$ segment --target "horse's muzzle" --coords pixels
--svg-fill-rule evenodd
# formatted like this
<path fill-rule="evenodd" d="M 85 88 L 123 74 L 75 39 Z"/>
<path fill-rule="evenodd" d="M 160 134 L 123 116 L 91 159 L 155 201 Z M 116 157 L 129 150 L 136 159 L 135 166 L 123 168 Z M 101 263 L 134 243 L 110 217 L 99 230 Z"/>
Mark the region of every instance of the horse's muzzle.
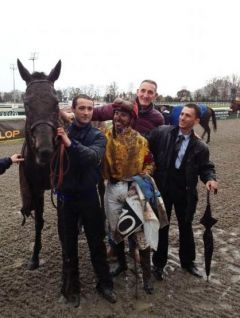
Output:
<path fill-rule="evenodd" d="M 53 152 L 53 149 L 45 148 L 46 149 L 37 150 L 36 154 L 36 158 L 37 164 L 41 165 L 45 165 L 50 163 Z"/>

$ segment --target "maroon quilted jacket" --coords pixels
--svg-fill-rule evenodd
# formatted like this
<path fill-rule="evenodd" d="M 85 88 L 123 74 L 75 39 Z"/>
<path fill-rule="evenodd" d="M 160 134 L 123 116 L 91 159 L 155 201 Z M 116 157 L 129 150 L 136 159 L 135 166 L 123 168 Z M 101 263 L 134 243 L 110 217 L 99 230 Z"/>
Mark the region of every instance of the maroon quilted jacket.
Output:
<path fill-rule="evenodd" d="M 145 136 L 154 128 L 158 126 L 160 126 L 164 124 L 164 118 L 162 114 L 157 110 L 154 107 L 152 103 L 148 108 L 143 110 L 139 107 L 139 109 L 138 118 L 134 120 L 132 124 L 132 128 L 136 130 L 141 134 Z M 113 109 L 112 104 L 108 104 L 103 106 L 94 108 L 93 116 L 92 120 L 97 121 L 113 120 Z M 138 101 L 137 99 L 138 107 L 139 105 Z"/>

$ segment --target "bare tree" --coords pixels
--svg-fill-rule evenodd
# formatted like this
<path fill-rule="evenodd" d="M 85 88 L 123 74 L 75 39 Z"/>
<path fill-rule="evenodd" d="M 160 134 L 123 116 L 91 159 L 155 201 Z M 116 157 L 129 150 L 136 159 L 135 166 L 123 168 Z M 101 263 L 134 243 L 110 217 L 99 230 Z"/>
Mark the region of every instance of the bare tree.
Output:
<path fill-rule="evenodd" d="M 201 90 L 199 89 L 195 91 L 194 94 L 194 100 L 200 102 L 198 101 L 203 101 L 204 100 L 204 96 Z"/>
<path fill-rule="evenodd" d="M 68 89 L 68 95 L 70 100 L 71 100 L 77 95 L 81 94 L 82 92 L 80 88 L 71 87 L 69 88 Z"/>
<path fill-rule="evenodd" d="M 113 101 L 118 95 L 118 88 L 116 82 L 112 82 L 107 88 L 105 96 L 105 101 L 108 102 L 113 102 Z"/>
<path fill-rule="evenodd" d="M 177 96 L 179 100 L 180 101 L 184 101 L 182 102 L 189 101 L 191 100 L 191 92 L 186 89 L 183 89 L 177 92 Z"/>

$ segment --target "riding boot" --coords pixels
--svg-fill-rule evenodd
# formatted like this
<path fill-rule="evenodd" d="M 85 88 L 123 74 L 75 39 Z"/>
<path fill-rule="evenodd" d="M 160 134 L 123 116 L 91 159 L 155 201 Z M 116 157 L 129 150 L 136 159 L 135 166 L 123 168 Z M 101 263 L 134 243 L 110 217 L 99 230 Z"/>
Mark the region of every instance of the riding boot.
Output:
<path fill-rule="evenodd" d="M 78 307 L 80 303 L 80 288 L 79 273 L 77 264 L 76 263 L 74 267 L 71 263 L 71 266 L 68 262 L 64 262 L 63 269 L 62 284 L 61 293 L 64 297 L 66 301 L 66 302 L 71 303 L 74 307 Z"/>
<path fill-rule="evenodd" d="M 124 246 L 124 241 L 123 241 L 118 244 L 115 245 L 114 248 L 116 256 L 117 256 L 118 264 L 117 268 L 115 270 L 111 271 L 111 275 L 114 277 L 119 275 L 121 273 L 127 270 L 127 266 L 125 253 Z"/>
<path fill-rule="evenodd" d="M 143 250 L 139 250 L 140 258 L 140 262 L 142 270 L 143 280 L 143 287 L 146 293 L 148 294 L 152 294 L 154 290 L 151 280 L 151 268 L 150 251 L 150 247 L 147 248 Z"/>

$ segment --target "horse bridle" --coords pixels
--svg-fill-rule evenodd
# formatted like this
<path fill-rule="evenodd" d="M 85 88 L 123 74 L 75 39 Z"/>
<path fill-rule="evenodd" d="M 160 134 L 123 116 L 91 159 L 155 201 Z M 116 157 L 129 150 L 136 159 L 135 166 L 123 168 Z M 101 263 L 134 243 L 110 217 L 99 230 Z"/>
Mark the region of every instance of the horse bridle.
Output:
<path fill-rule="evenodd" d="M 48 120 L 43 120 L 41 119 L 37 121 L 30 126 L 30 130 L 31 132 L 38 126 L 44 124 L 42 125 L 47 125 L 51 127 L 54 131 L 56 129 L 56 125 L 52 124 L 54 123 Z M 52 88 L 53 87 L 53 83 L 47 79 L 41 79 L 37 80 L 34 80 L 29 82 L 27 85 L 26 92 L 32 84 L 39 83 L 45 83 L 43 82 L 51 84 Z"/>
<path fill-rule="evenodd" d="M 31 148 L 35 148 L 34 143 L 35 138 L 33 134 L 34 129 L 40 125 L 46 125 L 52 128 L 53 132 L 55 132 L 57 127 L 56 126 L 58 125 L 54 125 L 54 123 L 48 120 L 44 120 L 40 119 L 33 123 L 30 127 L 29 136 L 28 134 L 27 142 L 29 143 L 29 147 Z"/>
<path fill-rule="evenodd" d="M 54 125 L 51 121 L 45 120 L 47 121 L 43 120 L 39 120 L 37 121 L 30 126 L 30 131 L 32 131 L 38 126 L 42 124 L 50 126 L 54 131 L 56 129 L 56 125 Z"/>
<path fill-rule="evenodd" d="M 53 83 L 47 79 L 44 79 L 40 80 L 36 80 L 30 81 L 27 85 L 26 92 L 28 89 L 32 84 L 45 82 L 50 83 L 53 88 Z"/>

